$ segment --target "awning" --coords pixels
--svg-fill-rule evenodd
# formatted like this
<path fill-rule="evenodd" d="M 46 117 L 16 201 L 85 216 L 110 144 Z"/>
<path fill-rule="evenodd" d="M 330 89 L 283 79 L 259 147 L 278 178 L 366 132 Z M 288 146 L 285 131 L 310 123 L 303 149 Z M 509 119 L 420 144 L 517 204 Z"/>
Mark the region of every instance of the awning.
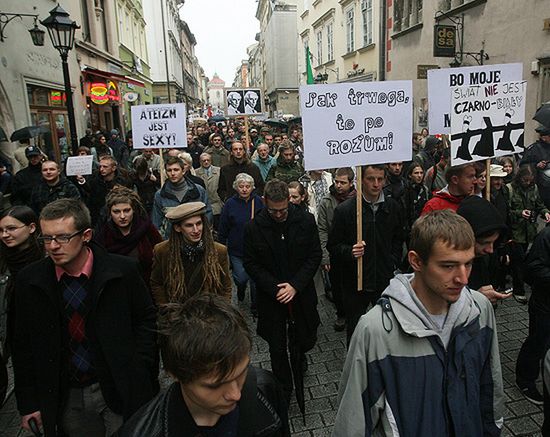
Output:
<path fill-rule="evenodd" d="M 111 79 L 132 84 L 141 87 L 145 87 L 145 83 L 135 79 L 124 75 L 114 73 L 101 70 L 90 67 L 86 67 L 86 68 L 82 70 L 83 73 L 100 77 L 108 79 Z"/>

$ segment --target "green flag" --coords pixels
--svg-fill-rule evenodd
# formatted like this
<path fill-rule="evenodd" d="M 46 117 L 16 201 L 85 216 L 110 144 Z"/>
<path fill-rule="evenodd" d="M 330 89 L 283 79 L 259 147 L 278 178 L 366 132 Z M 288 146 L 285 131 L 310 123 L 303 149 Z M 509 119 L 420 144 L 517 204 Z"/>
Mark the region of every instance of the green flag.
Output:
<path fill-rule="evenodd" d="M 312 70 L 311 63 L 311 57 L 310 53 L 309 46 L 306 46 L 306 68 L 307 80 L 307 84 L 314 84 L 315 82 Z"/>

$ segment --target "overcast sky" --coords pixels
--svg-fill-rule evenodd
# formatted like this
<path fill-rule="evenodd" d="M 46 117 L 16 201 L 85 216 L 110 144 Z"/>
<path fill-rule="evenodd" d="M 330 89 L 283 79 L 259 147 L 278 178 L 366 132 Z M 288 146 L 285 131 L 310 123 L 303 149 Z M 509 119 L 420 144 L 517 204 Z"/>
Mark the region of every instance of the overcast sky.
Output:
<path fill-rule="evenodd" d="M 255 17 L 257 5 L 257 0 L 186 0 L 181 10 L 181 18 L 187 22 L 197 41 L 195 48 L 195 53 L 208 78 L 212 78 L 215 72 L 226 82 L 226 86 L 231 86 L 238 66 L 243 59 L 248 59 L 246 48 L 255 43 L 255 36 L 259 29 L 259 22 Z"/>

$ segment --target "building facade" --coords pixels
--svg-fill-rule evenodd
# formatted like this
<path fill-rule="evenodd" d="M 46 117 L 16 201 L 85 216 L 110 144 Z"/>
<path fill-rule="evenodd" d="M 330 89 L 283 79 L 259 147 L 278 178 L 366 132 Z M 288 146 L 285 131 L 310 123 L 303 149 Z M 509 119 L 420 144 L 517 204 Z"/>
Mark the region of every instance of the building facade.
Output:
<path fill-rule="evenodd" d="M 550 9 L 547 1 L 527 0 L 520 2 L 513 0 L 388 0 L 388 25 L 387 80 L 413 79 L 414 96 L 414 125 L 417 130 L 427 125 L 428 91 L 426 70 L 432 68 L 447 68 L 451 65 L 474 66 L 482 62 L 486 64 L 498 64 L 519 62 L 523 64 L 523 79 L 527 81 L 525 145 L 531 143 L 536 137 L 534 130 L 537 123 L 530 119 L 541 103 L 550 101 Z M 433 57 L 434 24 L 452 24 L 463 19 L 463 37 L 462 51 L 470 53 L 455 58 Z"/>
<path fill-rule="evenodd" d="M 119 60 L 122 65 L 121 69 L 124 74 L 132 78 L 133 82 L 124 82 L 121 87 L 121 93 L 123 105 L 122 119 L 126 131 L 131 130 L 131 107 L 135 105 L 151 104 L 153 97 L 152 81 L 147 49 L 146 37 L 146 22 L 144 18 L 142 0 L 116 0 L 117 29 L 119 44 Z M 142 82 L 142 86 L 137 84 Z"/>
<path fill-rule="evenodd" d="M 256 17 L 260 23 L 260 31 L 257 50 L 260 57 L 261 74 L 255 70 L 255 77 L 260 77 L 264 95 L 265 104 L 265 111 L 271 116 L 281 116 L 285 114 L 292 114 L 297 115 L 299 111 L 298 89 L 299 81 L 297 44 L 298 34 L 296 27 L 297 19 L 297 0 L 277 1 L 259 0 L 256 12 Z"/>
<path fill-rule="evenodd" d="M 306 84 L 306 46 L 310 51 L 310 60 L 314 76 L 317 82 L 324 83 L 384 80 L 384 62 L 383 57 L 385 53 L 384 22 L 384 10 L 385 0 L 303 0 L 298 3 L 297 23 L 299 38 L 298 58 L 301 84 Z"/>
<path fill-rule="evenodd" d="M 225 109 L 225 99 L 224 94 L 225 82 L 215 73 L 212 79 L 208 82 L 207 86 L 208 98 L 208 103 L 214 115 L 219 113 L 223 113 Z"/>
<path fill-rule="evenodd" d="M 182 101 L 185 94 L 183 78 L 183 57 L 180 36 L 183 26 L 182 22 L 179 16 L 179 7 L 184 4 L 184 0 L 142 0 L 144 13 L 149 28 L 154 30 L 147 32 L 147 47 L 151 69 L 151 78 L 153 82 L 153 103 L 164 103 Z"/>

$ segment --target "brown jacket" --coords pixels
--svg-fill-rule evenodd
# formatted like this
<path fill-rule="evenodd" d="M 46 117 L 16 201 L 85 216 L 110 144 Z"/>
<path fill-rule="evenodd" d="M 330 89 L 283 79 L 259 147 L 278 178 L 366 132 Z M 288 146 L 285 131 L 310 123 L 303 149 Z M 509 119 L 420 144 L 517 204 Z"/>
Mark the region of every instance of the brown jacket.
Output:
<path fill-rule="evenodd" d="M 168 271 L 169 267 L 169 256 L 168 241 L 163 241 L 155 246 L 154 251 L 153 264 L 151 276 L 151 288 L 154 300 L 157 306 L 164 304 L 169 303 L 169 299 L 166 290 L 167 285 L 165 281 L 171 273 Z M 229 268 L 229 260 L 226 246 L 215 242 L 214 245 L 218 257 L 218 261 L 221 266 L 223 271 L 221 280 L 222 282 L 222 289 L 217 293 L 224 296 L 231 301 L 232 284 Z"/>

